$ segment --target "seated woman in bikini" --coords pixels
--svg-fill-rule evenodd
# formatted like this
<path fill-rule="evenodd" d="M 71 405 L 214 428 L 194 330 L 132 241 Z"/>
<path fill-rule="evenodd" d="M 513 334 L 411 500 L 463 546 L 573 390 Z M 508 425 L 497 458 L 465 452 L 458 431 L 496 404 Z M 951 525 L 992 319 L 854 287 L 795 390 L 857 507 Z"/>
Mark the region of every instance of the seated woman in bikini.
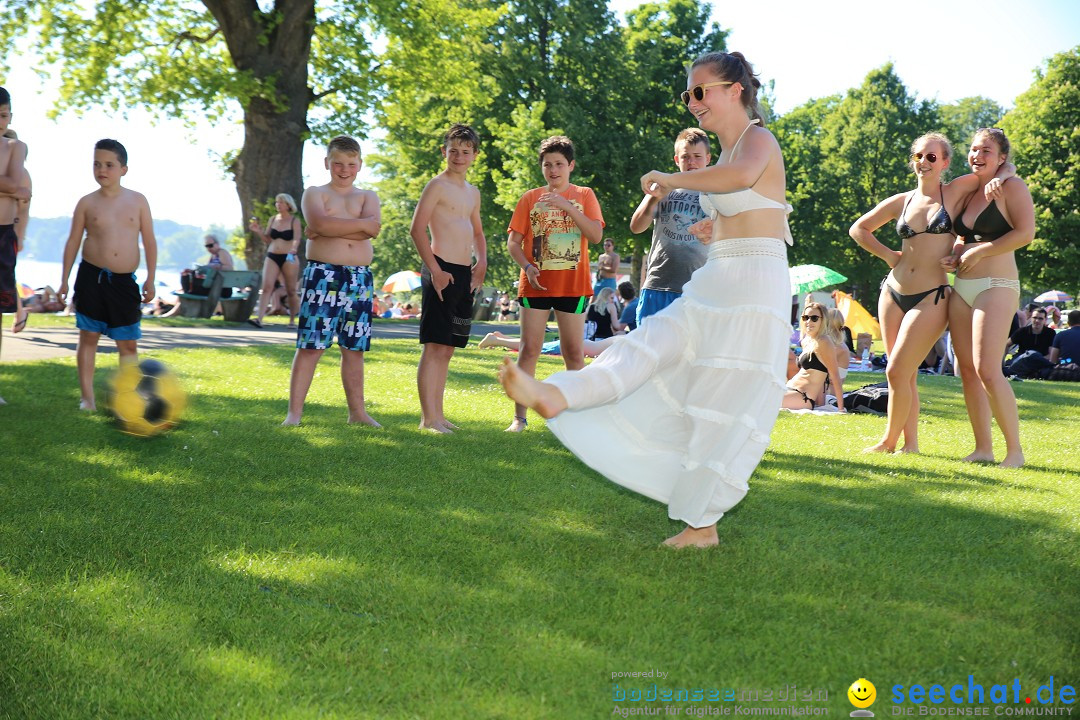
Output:
<path fill-rule="evenodd" d="M 1002 354 L 1008 340 L 1010 325 L 1018 307 L 1019 297 L 1018 273 L 1014 252 L 1032 242 L 1035 226 L 1033 202 L 1027 186 L 1020 178 L 1012 177 L 1002 185 L 1000 195 L 991 199 L 974 192 L 956 216 L 955 229 L 958 236 L 951 254 L 941 260 L 942 269 L 956 272 L 953 295 L 949 302 L 949 326 L 963 386 L 965 400 L 975 439 L 975 450 L 963 460 L 975 462 L 994 461 L 990 420 L 992 415 L 1005 438 L 1006 454 L 1000 466 L 1019 467 L 1025 463 L 1020 442 L 1018 412 L 1014 393 L 1002 370 Z M 987 183 L 1008 160 L 1010 145 L 1003 131 L 996 128 L 983 128 L 975 132 L 967 158 L 974 174 Z"/>
<path fill-rule="evenodd" d="M 837 355 L 835 344 L 826 334 L 827 310 L 821 303 L 813 302 L 805 306 L 801 319 L 804 330 L 802 341 L 803 352 L 798 359 L 799 372 L 787 382 L 787 388 L 780 407 L 790 409 L 814 409 L 816 405 L 815 401 L 823 392 L 827 377 L 835 388 L 841 388 L 842 384 L 836 359 Z M 838 410 L 844 411 L 842 392 L 837 395 Z"/>
<path fill-rule="evenodd" d="M 941 175 L 949 166 L 952 150 L 947 138 L 939 133 L 927 133 L 912 143 L 910 161 L 918 182 L 915 190 L 897 194 L 883 201 L 853 224 L 849 233 L 857 244 L 889 265 L 892 270 L 882 283 L 877 307 L 888 361 L 886 375 L 889 385 L 888 417 L 884 435 L 878 443 L 865 449 L 869 452 L 894 452 L 903 434 L 903 452 L 918 452 L 918 429 L 919 399 L 917 385 L 918 367 L 945 329 L 948 319 L 948 281 L 940 262 L 941 254 L 953 246 L 954 220 L 966 199 L 984 185 L 986 193 L 1000 192 L 1001 180 L 993 178 L 997 167 L 983 180 L 971 173 L 944 185 Z M 892 250 L 874 237 L 874 232 L 893 219 L 903 246 L 900 251 Z M 1003 174 L 1012 175 L 1011 165 L 1004 169 Z"/>

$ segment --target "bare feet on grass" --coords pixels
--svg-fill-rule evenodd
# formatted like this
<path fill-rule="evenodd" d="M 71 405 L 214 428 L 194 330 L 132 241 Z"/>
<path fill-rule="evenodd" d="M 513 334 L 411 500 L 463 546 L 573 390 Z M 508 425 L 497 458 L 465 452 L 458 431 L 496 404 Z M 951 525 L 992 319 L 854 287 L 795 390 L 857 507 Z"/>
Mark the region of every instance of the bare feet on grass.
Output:
<path fill-rule="evenodd" d="M 902 453 L 911 454 L 920 454 L 920 452 L 917 444 L 905 444 L 898 452 Z"/>
<path fill-rule="evenodd" d="M 506 428 L 505 432 L 512 432 L 516 433 L 523 432 L 527 427 L 527 418 L 515 416 L 511 424 Z"/>
<path fill-rule="evenodd" d="M 994 457 L 992 452 L 986 452 L 978 450 L 961 459 L 962 462 L 983 463 L 987 463 L 994 462 Z"/>
<path fill-rule="evenodd" d="M 504 358 L 498 373 L 498 378 L 508 396 L 517 403 L 532 409 L 546 419 L 552 418 L 567 409 L 567 402 L 561 392 L 553 385 L 542 383 L 523 371 L 509 358 Z"/>
<path fill-rule="evenodd" d="M 1007 453 L 1004 459 L 999 465 L 999 467 L 1006 468 L 1021 468 L 1025 463 L 1025 458 L 1022 451 L 1019 450 Z"/>
<path fill-rule="evenodd" d="M 92 399 L 85 399 L 85 398 L 80 401 L 79 410 L 83 411 L 92 412 L 96 412 L 96 402 Z"/>
<path fill-rule="evenodd" d="M 300 423 L 300 416 L 298 415 L 287 414 L 287 416 L 281 425 L 284 426 L 298 426 Z"/>
<path fill-rule="evenodd" d="M 441 420 L 427 422 L 422 420 L 419 426 L 419 429 L 444 434 L 451 434 L 460 428 L 447 420 L 443 419 Z"/>
<path fill-rule="evenodd" d="M 715 524 L 704 528 L 695 528 L 688 526 L 680 533 L 664 541 L 663 545 L 676 549 L 681 549 L 689 547 L 702 548 L 717 546 L 719 542 Z"/>
<path fill-rule="evenodd" d="M 884 453 L 889 454 L 895 452 L 895 447 L 890 447 L 883 442 L 879 442 L 879 443 L 863 449 L 862 453 Z"/>
<path fill-rule="evenodd" d="M 369 415 L 365 412 L 361 413 L 350 413 L 348 420 L 348 424 L 362 424 L 370 426 L 374 428 L 382 428 L 381 424 L 376 421 Z"/>

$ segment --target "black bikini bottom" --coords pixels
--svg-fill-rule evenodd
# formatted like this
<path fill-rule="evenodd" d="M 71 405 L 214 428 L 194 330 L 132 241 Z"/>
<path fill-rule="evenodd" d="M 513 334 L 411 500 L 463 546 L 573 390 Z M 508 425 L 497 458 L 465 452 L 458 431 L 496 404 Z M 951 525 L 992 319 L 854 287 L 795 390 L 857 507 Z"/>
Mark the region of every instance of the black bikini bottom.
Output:
<path fill-rule="evenodd" d="M 787 386 L 787 390 L 796 392 L 803 397 L 803 398 L 812 410 L 815 406 L 815 404 L 807 394 L 801 390 Z"/>
<path fill-rule="evenodd" d="M 283 267 L 288 258 L 288 254 L 284 253 L 274 253 L 268 252 L 266 257 L 278 265 L 279 269 L 283 269 Z"/>
<path fill-rule="evenodd" d="M 905 295 L 900 293 L 890 286 L 886 285 L 892 299 L 901 310 L 905 314 L 916 306 L 926 297 L 932 293 L 937 293 L 934 299 L 934 305 L 938 304 L 939 300 L 944 299 L 946 289 L 950 286 L 946 285 L 942 285 L 920 293 Z"/>

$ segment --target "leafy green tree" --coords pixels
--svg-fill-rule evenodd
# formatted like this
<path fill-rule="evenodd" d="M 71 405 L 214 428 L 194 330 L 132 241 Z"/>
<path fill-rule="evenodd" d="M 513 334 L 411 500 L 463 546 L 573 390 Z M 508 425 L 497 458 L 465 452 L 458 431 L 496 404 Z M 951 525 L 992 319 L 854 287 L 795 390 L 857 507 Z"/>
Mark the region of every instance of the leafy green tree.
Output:
<path fill-rule="evenodd" d="M 339 128 L 362 127 L 361 117 L 372 101 L 376 87 L 375 54 L 365 38 L 373 37 L 369 12 L 380 9 L 377 3 L 358 4 L 341 0 L 276 0 L 272 3 L 249 0 L 141 0 L 99 0 L 89 9 L 86 0 L 9 0 L 0 7 L 0 42 L 9 47 L 19 33 L 30 36 L 46 64 L 61 63 L 63 70 L 58 111 L 95 112 L 103 105 L 115 111 L 139 105 L 160 116 L 217 121 L 243 117 L 244 147 L 227 157 L 227 170 L 235 177 L 244 226 L 255 204 L 284 191 L 298 198 L 302 191 L 301 162 L 304 139 L 336 135 Z M 244 254 L 249 265 L 261 263 L 262 245 L 251 235 Z M 423 7 L 437 3 L 421 0 Z"/>
<path fill-rule="evenodd" d="M 1017 256 L 1025 286 L 1041 289 L 1059 289 L 1080 296 L 1080 246 L 1076 243 L 1080 235 L 1080 46 L 1051 57 L 1045 67 L 1036 70 L 1034 84 L 1017 98 L 1015 107 L 1000 121 L 1009 138 L 1018 170 L 1029 186 L 1036 209 L 1036 240 Z"/>

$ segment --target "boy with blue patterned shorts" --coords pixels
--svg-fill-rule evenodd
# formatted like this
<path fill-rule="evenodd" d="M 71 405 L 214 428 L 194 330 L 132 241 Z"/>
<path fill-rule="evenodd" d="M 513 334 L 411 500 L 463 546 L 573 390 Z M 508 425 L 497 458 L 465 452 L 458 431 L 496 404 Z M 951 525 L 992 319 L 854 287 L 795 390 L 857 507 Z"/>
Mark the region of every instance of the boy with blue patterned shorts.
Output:
<path fill-rule="evenodd" d="M 282 425 L 298 425 L 318 361 L 323 353 L 336 339 L 342 351 L 342 381 L 349 411 L 348 422 L 381 427 L 365 410 L 363 389 L 363 353 L 369 350 L 373 293 L 373 277 L 369 267 L 373 256 L 371 240 L 379 234 L 381 220 L 379 199 L 374 192 L 356 188 L 353 184 L 362 164 L 359 143 L 351 137 L 338 136 L 329 143 L 324 165 L 330 172 L 330 182 L 323 186 L 307 188 L 300 204 L 309 229 L 306 250 L 308 262 L 304 270 L 296 352 L 291 370 L 288 414 Z"/>

